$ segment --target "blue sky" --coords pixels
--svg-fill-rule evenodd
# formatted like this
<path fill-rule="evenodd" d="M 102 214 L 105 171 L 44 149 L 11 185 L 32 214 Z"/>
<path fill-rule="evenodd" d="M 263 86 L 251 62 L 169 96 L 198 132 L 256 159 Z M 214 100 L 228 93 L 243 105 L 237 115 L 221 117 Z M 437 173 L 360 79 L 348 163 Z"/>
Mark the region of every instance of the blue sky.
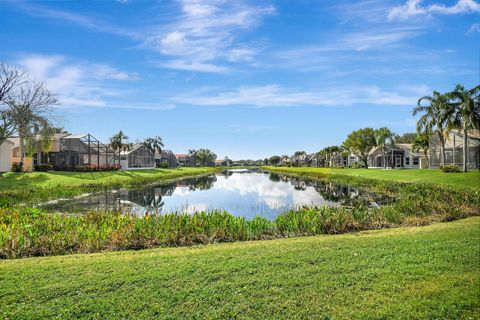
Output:
<path fill-rule="evenodd" d="M 367 126 L 387 126 L 399 134 L 416 130 L 411 110 L 419 97 L 435 90 L 449 91 L 459 82 L 468 87 L 479 84 L 480 4 L 473 0 L 432 1 L 420 0 L 310 1 L 306 0 L 262 1 L 192 0 L 158 1 L 123 0 L 119 1 L 0 1 L 0 60 L 29 71 L 35 78 L 45 81 L 61 102 L 56 111 L 58 123 L 72 133 L 90 133 L 104 141 L 121 128 L 134 140 L 156 135 L 163 137 L 166 148 L 180 154 L 194 148 L 209 147 L 221 157 L 228 156 L 233 159 L 262 158 L 275 154 L 291 154 L 296 150 L 317 151 L 327 145 L 340 144 L 351 130 Z"/>

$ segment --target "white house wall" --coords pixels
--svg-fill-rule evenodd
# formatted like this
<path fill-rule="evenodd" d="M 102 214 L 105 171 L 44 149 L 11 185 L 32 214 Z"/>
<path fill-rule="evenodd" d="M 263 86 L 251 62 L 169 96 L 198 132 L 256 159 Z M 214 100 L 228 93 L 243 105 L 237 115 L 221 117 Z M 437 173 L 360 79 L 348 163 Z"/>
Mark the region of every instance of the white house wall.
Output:
<path fill-rule="evenodd" d="M 0 172 L 6 172 L 11 170 L 12 146 L 7 142 L 5 142 L 0 145 Z"/>

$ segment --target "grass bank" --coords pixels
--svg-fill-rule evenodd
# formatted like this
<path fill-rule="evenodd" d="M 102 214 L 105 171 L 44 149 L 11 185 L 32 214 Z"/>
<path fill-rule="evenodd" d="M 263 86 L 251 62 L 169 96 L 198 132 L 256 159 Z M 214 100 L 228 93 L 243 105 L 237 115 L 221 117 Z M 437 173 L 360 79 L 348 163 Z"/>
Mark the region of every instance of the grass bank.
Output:
<path fill-rule="evenodd" d="M 184 177 L 218 172 L 218 168 L 207 168 L 191 168 L 159 169 L 128 171 L 96 172 L 43 172 L 21 173 L 6 173 L 0 176 L 0 207 L 12 206 L 21 203 L 29 205 L 42 201 L 51 199 L 75 196 L 82 193 L 113 189 L 150 183 L 176 179 Z"/>
<path fill-rule="evenodd" d="M 465 188 L 466 187 L 480 190 L 480 171 L 476 170 L 465 173 L 445 173 L 440 170 L 428 169 L 429 170 L 413 169 L 388 170 L 378 169 L 363 169 L 341 168 L 323 168 L 301 167 L 262 167 L 270 171 L 277 171 L 299 175 L 304 175 L 322 178 L 333 176 L 344 176 L 362 178 L 374 180 L 413 183 L 428 183 L 432 184 Z"/>
<path fill-rule="evenodd" d="M 161 246 L 179 246 L 210 243 L 268 239 L 309 235 L 345 233 L 354 231 L 409 226 L 424 225 L 438 221 L 450 221 L 480 214 L 480 198 L 476 192 L 461 190 L 453 190 L 436 186 L 409 184 L 400 185 L 389 183 L 389 192 L 395 192 L 397 200 L 391 204 L 379 208 L 362 206 L 352 207 L 307 207 L 284 213 L 271 220 L 259 217 L 249 220 L 220 211 L 202 212 L 191 214 L 171 213 L 141 217 L 123 214 L 119 212 L 91 212 L 77 215 L 71 214 L 56 214 L 29 208 L 10 208 L 0 209 L 0 258 L 14 258 L 35 256 L 151 248 Z"/>
<path fill-rule="evenodd" d="M 0 210 L 0 258 L 16 258 L 32 256 L 56 255 L 151 248 L 161 246 L 179 246 L 210 243 L 268 239 L 309 235 L 344 233 L 364 230 L 423 225 L 439 221 L 450 221 L 480 215 L 480 197 L 479 190 L 467 188 L 418 183 L 406 183 L 360 178 L 351 176 L 324 174 L 308 168 L 267 168 L 272 171 L 296 174 L 312 178 L 320 177 L 357 185 L 393 196 L 397 199 L 391 204 L 378 208 L 362 206 L 343 208 L 328 207 L 302 208 L 285 213 L 271 220 L 259 217 L 249 220 L 220 211 L 198 212 L 192 215 L 188 214 L 173 213 L 156 216 L 140 217 L 125 215 L 118 212 L 92 212 L 80 215 L 70 214 L 54 214 L 31 208 L 7 207 Z M 209 172 L 216 169 L 188 169 L 163 172 L 163 177 L 182 174 Z M 80 185 L 75 188 L 91 188 L 91 185 Z M 73 187 L 65 189 L 79 192 Z M 158 175 L 154 175 L 158 182 Z M 111 187 L 110 183 L 104 187 Z"/>
<path fill-rule="evenodd" d="M 346 319 L 477 319 L 480 315 L 480 217 L 475 217 L 457 221 L 421 227 L 402 228 L 342 235 L 309 237 L 188 247 L 69 256 L 0 261 L 0 319 L 38 319 L 63 318 L 100 319 L 113 318 L 140 319 Z"/>

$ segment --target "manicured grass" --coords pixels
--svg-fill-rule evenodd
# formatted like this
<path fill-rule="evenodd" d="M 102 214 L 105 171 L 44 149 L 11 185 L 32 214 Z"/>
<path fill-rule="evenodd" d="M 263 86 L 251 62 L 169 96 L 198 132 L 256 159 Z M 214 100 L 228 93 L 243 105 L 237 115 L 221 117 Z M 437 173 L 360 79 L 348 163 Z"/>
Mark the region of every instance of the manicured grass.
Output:
<path fill-rule="evenodd" d="M 32 186 L 39 187 L 64 186 L 76 186 L 86 184 L 93 184 L 124 183 L 133 182 L 139 179 L 170 179 L 183 176 L 201 174 L 215 171 L 215 168 L 177 168 L 173 169 L 155 169 L 145 170 L 123 171 L 97 172 L 62 172 L 64 171 L 53 172 L 12 173 L 14 172 L 5 173 L 0 177 L 0 190 L 30 187 Z"/>
<path fill-rule="evenodd" d="M 144 185 L 150 183 L 163 182 L 184 177 L 211 173 L 221 170 L 218 168 L 206 167 L 204 168 L 191 168 L 159 169 L 128 171 L 96 172 L 58 172 L 6 173 L 0 177 L 0 207 L 5 207 L 20 204 L 33 205 L 39 202 L 58 198 L 75 196 L 83 193 L 96 192 L 103 190 L 108 190 L 137 185 Z"/>
<path fill-rule="evenodd" d="M 109 253 L 0 261 L 0 318 L 9 319 L 75 318 L 98 319 L 114 318 L 149 319 L 389 319 L 479 319 L 480 312 L 480 217 L 474 217 L 453 222 L 433 224 L 429 226 L 393 229 L 332 236 L 321 236 L 287 239 Z"/>
<path fill-rule="evenodd" d="M 270 171 L 279 170 L 288 173 L 300 174 L 325 175 L 342 175 L 373 179 L 401 182 L 417 182 L 437 184 L 455 186 L 475 188 L 480 189 L 480 171 L 476 170 L 465 173 L 445 173 L 438 169 L 405 169 L 395 170 L 373 169 L 329 168 L 294 167 L 264 167 Z"/>

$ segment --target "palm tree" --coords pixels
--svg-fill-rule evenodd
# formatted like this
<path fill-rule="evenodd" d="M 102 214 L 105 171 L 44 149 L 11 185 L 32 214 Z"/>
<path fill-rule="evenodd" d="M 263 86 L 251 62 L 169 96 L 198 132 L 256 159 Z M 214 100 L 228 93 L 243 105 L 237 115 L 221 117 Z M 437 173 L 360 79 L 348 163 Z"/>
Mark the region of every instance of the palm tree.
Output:
<path fill-rule="evenodd" d="M 432 96 L 424 96 L 419 99 L 417 105 L 413 111 L 413 117 L 420 113 L 424 113 L 417 122 L 417 131 L 420 133 L 425 133 L 429 135 L 434 132 L 435 132 L 440 142 L 440 146 L 441 150 L 440 155 L 440 164 L 445 166 L 445 134 L 447 131 L 447 126 L 452 117 L 453 109 L 449 96 L 438 92 L 434 91 Z M 429 103 L 426 105 L 422 105 L 423 100 Z"/>
<path fill-rule="evenodd" d="M 294 155 L 296 166 L 299 166 L 300 160 L 301 157 L 303 159 L 300 161 L 303 161 L 305 156 L 306 156 L 306 152 L 304 151 L 296 151 L 294 154 Z"/>
<path fill-rule="evenodd" d="M 290 161 L 290 157 L 287 155 L 282 155 L 281 158 L 282 166 L 286 164 L 290 164 L 291 165 Z"/>
<path fill-rule="evenodd" d="M 148 149 L 153 153 L 155 154 L 157 152 L 161 154 L 162 150 L 162 147 L 164 147 L 162 139 L 160 136 L 156 136 L 152 138 L 147 138 L 143 143 L 146 147 Z"/>
<path fill-rule="evenodd" d="M 336 165 L 335 160 L 337 158 L 336 156 L 341 152 L 341 148 L 338 146 L 332 146 L 329 148 L 330 156 L 330 162 L 329 166 L 332 167 L 334 167 Z"/>
<path fill-rule="evenodd" d="M 478 101 L 480 92 L 480 84 L 470 90 L 466 90 L 464 86 L 460 84 L 458 84 L 453 92 L 448 95 L 453 99 L 453 104 L 455 109 L 452 122 L 450 127 L 460 126 L 463 132 L 463 171 L 466 172 L 468 165 L 469 150 L 468 141 L 468 129 L 479 129 L 480 125 L 480 102 Z"/>
<path fill-rule="evenodd" d="M 58 128 L 52 128 L 54 127 L 50 128 L 46 128 L 42 131 L 41 136 L 41 140 L 39 146 L 37 143 L 37 164 L 41 164 L 41 155 L 42 153 L 46 155 L 47 159 L 47 163 L 49 162 L 48 155 L 53 147 L 54 140 L 53 138 L 55 134 L 58 130 Z"/>
<path fill-rule="evenodd" d="M 203 167 L 210 163 L 215 162 L 217 155 L 210 150 L 208 149 L 200 149 L 198 150 L 191 150 L 190 149 L 189 154 L 193 155 L 195 158 L 200 164 Z M 259 161 L 263 162 L 263 159 Z"/>
<path fill-rule="evenodd" d="M 386 153 L 386 147 L 387 143 L 392 144 L 393 144 L 395 139 L 395 135 L 389 128 L 383 127 L 378 129 L 374 131 L 375 140 L 377 147 L 381 147 L 383 152 L 383 160 L 384 168 L 387 168 Z"/>
<path fill-rule="evenodd" d="M 25 139 L 33 140 L 38 134 L 49 131 L 47 129 L 53 127 L 51 120 L 51 107 L 57 103 L 56 98 L 51 94 L 49 90 L 45 88 L 43 83 L 35 83 L 29 82 L 21 86 L 17 93 L 8 103 L 8 108 L 5 112 L 11 122 L 15 132 L 19 135 L 20 163 L 23 164 L 25 153 Z"/>
<path fill-rule="evenodd" d="M 118 133 L 113 135 L 110 139 L 110 145 L 112 149 L 114 152 L 118 152 L 119 158 L 119 164 L 120 162 L 120 155 L 121 151 L 126 150 L 130 150 L 131 146 L 128 142 L 129 137 L 125 135 L 123 131 L 121 129 Z"/>
<path fill-rule="evenodd" d="M 11 121 L 8 116 L 7 112 L 3 110 L 4 111 L 0 110 L 0 145 L 4 142 L 5 142 L 8 137 L 13 133 L 13 125 Z"/>
<path fill-rule="evenodd" d="M 414 152 L 418 152 L 422 151 L 424 155 L 427 162 L 427 167 L 429 167 L 429 161 L 428 157 L 429 145 L 430 137 L 426 134 L 420 134 L 413 140 L 412 145 L 412 151 Z"/>

